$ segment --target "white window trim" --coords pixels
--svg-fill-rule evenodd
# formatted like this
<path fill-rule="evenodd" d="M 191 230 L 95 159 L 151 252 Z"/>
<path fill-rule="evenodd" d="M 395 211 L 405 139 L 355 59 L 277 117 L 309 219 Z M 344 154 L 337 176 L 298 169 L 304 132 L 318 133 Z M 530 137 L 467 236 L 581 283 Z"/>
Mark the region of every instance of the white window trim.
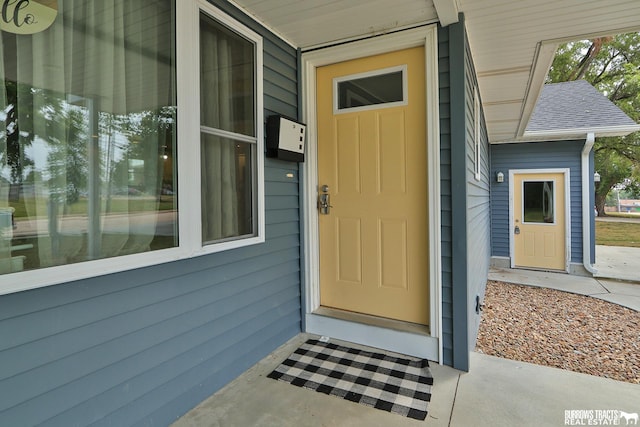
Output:
<path fill-rule="evenodd" d="M 388 108 L 408 105 L 408 86 L 407 65 L 391 67 L 370 71 L 338 77 L 333 79 L 333 110 L 334 114 L 342 114 Z M 357 107 L 339 108 L 339 98 L 338 87 L 340 83 L 347 81 L 395 73 L 399 71 L 402 73 L 402 101 L 385 102 L 383 103 Z"/>
<path fill-rule="evenodd" d="M 474 163 L 474 173 L 476 181 L 481 181 L 481 170 L 480 166 L 481 160 L 481 142 L 480 119 L 480 102 L 477 85 L 474 89 L 474 144 L 475 150 L 474 154 L 475 158 Z"/>
<path fill-rule="evenodd" d="M 178 29 L 177 40 L 178 46 L 190 46 L 189 52 L 183 52 L 189 58 L 181 58 L 179 49 L 177 58 L 178 84 L 178 147 L 181 141 L 190 141 L 188 157 L 178 148 L 179 204 L 179 236 L 182 247 L 184 241 L 185 248 L 192 256 L 208 254 L 265 242 L 264 166 L 263 85 L 263 46 L 262 37 L 231 17 L 225 14 L 205 0 L 200 0 L 194 3 L 194 11 L 182 20 L 177 15 L 178 25 L 182 22 L 189 23 L 184 29 L 186 41 L 180 39 L 182 32 Z M 257 235 L 253 237 L 236 239 L 217 243 L 202 244 L 201 207 L 201 189 L 200 168 L 192 165 L 200 165 L 200 134 L 201 130 L 200 109 L 199 66 L 187 66 L 191 64 L 199 64 L 199 11 L 205 12 L 217 21 L 255 44 L 256 48 L 256 101 L 255 110 L 256 135 L 255 140 L 251 137 L 242 138 L 245 142 L 256 143 L 256 187 Z M 180 177 L 182 172 L 183 179 L 187 173 L 190 179 L 184 186 Z M 188 96 L 184 96 L 181 101 L 180 95 L 189 92 Z M 231 139 L 238 139 L 238 135 L 234 133 Z M 180 3 L 177 8 L 177 14 L 181 9 Z M 180 192 L 181 188 L 190 190 Z M 218 135 L 221 130 L 214 130 Z"/>
<path fill-rule="evenodd" d="M 178 0 L 176 8 L 176 43 L 177 105 L 178 109 L 177 130 L 178 202 L 179 246 L 171 248 L 109 258 L 0 275 L 0 295 L 7 294 L 161 264 L 261 243 L 265 241 L 264 143 L 263 70 L 263 40 L 261 36 L 204 0 Z M 257 235 L 250 237 L 203 246 L 201 232 L 201 187 L 200 167 L 193 167 L 200 164 L 200 98 L 199 81 L 199 11 L 204 11 L 216 20 L 255 44 L 256 50 L 255 88 L 256 92 L 255 109 L 256 137 L 247 142 L 256 143 L 256 189 Z"/>

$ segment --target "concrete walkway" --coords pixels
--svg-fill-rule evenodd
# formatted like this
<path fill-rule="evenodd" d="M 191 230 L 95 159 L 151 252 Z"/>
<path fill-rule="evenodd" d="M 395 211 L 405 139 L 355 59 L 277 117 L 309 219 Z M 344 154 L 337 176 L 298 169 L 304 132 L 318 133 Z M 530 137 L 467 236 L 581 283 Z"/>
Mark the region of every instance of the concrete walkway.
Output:
<path fill-rule="evenodd" d="M 627 282 L 614 279 L 596 278 L 585 277 L 560 273 L 514 269 L 502 269 L 492 268 L 489 273 L 489 280 L 499 281 L 545 288 L 550 288 L 572 293 L 590 296 L 621 305 L 640 312 L 640 284 Z"/>
<path fill-rule="evenodd" d="M 565 426 L 565 411 L 578 410 L 586 411 L 611 410 L 632 413 L 640 412 L 640 386 L 568 371 L 502 359 L 472 352 L 470 372 L 464 373 L 445 366 L 431 364 L 434 383 L 427 419 L 423 422 L 410 419 L 266 378 L 267 374 L 273 369 L 310 336 L 301 333 L 177 421 L 174 427 L 239 426 L 291 427 L 306 426 L 348 426 L 361 427 L 414 426 L 490 427 L 510 426 Z M 585 417 L 584 426 L 589 422 Z"/>
<path fill-rule="evenodd" d="M 610 246 L 596 245 L 596 262 L 595 267 L 597 270 L 596 277 L 601 278 L 610 278 L 640 283 L 640 248 Z"/>
<path fill-rule="evenodd" d="M 617 222 L 632 223 L 636 223 L 636 224 L 640 223 L 640 214 L 634 213 L 635 217 L 618 217 L 614 216 L 596 217 L 595 220 L 597 222 Z"/>

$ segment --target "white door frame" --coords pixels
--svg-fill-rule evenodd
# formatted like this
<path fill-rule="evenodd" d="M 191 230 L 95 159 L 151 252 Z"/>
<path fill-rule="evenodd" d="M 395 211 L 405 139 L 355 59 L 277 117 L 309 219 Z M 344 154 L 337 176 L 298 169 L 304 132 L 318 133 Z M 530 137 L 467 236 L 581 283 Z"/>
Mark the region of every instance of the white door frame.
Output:
<path fill-rule="evenodd" d="M 440 151 L 437 25 L 423 27 L 310 52 L 302 54 L 302 118 L 307 124 L 307 155 L 302 170 L 304 190 L 303 202 L 304 270 L 302 296 L 305 331 L 327 335 L 342 330 L 342 337 L 333 335 L 337 337 L 428 358 L 442 362 L 442 333 L 441 310 L 441 228 L 440 189 Z M 373 327 L 366 330 L 337 320 L 330 326 L 331 320 L 312 313 L 320 307 L 319 257 L 319 239 L 317 202 L 318 174 L 317 155 L 316 68 L 335 63 L 420 46 L 425 47 L 426 111 L 427 146 L 428 154 L 429 226 L 430 322 L 430 342 L 428 351 L 418 337 L 414 339 L 380 330 L 373 331 Z M 372 337 L 367 342 L 363 342 L 365 336 Z"/>
<path fill-rule="evenodd" d="M 560 173 L 564 175 L 565 207 L 564 205 L 565 217 L 565 271 L 569 272 L 571 256 L 571 237 L 570 180 L 570 168 L 559 168 L 555 169 L 509 169 L 509 240 L 510 262 L 511 268 L 515 268 L 515 248 L 513 231 L 515 226 L 514 217 L 514 175 L 541 174 L 556 174 Z"/>

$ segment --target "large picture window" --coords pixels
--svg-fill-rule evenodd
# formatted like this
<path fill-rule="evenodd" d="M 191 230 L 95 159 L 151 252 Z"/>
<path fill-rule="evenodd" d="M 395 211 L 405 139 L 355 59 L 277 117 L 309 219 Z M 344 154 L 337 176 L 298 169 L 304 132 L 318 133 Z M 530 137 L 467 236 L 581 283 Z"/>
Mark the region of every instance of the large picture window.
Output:
<path fill-rule="evenodd" d="M 38 269 L 173 247 L 178 244 L 175 152 L 176 148 L 176 111 L 173 6 L 171 1 L 139 0 L 113 0 L 106 2 L 86 0 L 62 0 L 57 2 L 58 16 L 48 29 L 29 36 L 0 32 L 1 65 L 0 70 L 0 114 L 3 125 L 0 143 L 0 274 Z"/>
<path fill-rule="evenodd" d="M 0 31 L 0 272 L 0 294 L 186 258 L 263 242 L 265 238 L 262 75 L 262 37 L 207 3 L 196 0 L 108 0 L 59 0 L 48 5 L 55 17 L 52 24 L 23 35 Z"/>

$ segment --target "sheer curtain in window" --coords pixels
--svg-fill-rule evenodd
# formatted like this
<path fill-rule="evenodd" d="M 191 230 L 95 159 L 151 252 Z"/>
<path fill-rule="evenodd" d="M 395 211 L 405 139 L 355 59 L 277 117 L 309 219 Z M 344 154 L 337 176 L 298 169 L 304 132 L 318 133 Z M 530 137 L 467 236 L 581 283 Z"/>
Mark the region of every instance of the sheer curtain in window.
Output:
<path fill-rule="evenodd" d="M 166 152 L 172 153 L 172 126 L 174 101 L 172 71 L 172 2 L 113 0 L 107 2 L 86 0 L 59 0 L 57 21 L 46 31 L 27 36 L 2 33 L 1 103 L 6 130 L 0 150 L 0 208 L 13 205 L 17 224 L 13 228 L 14 248 L 25 254 L 26 268 L 37 268 L 146 251 L 157 233 L 162 184 L 168 179 L 163 175 Z"/>
<path fill-rule="evenodd" d="M 255 136 L 254 113 L 254 45 L 203 13 L 200 26 L 201 112 L 201 125 L 202 238 L 205 243 L 222 240 L 253 233 L 252 183 L 253 141 Z"/>

